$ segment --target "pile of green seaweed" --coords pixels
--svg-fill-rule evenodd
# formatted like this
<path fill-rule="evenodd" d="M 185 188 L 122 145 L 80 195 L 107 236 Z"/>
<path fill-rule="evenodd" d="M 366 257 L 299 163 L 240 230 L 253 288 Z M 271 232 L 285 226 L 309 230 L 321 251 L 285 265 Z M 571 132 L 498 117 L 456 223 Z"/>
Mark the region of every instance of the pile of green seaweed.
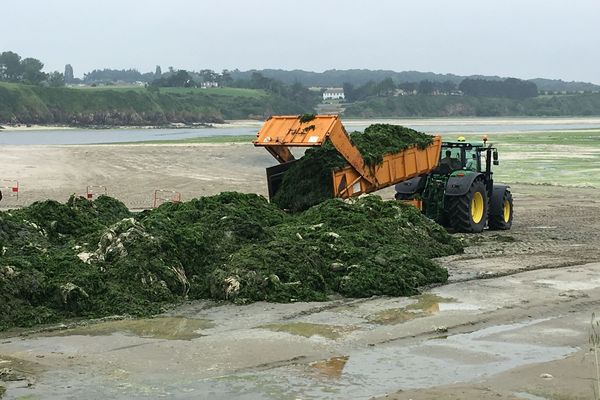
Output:
<path fill-rule="evenodd" d="M 333 190 L 331 170 L 345 166 L 346 162 L 336 150 L 330 142 L 326 142 L 323 146 L 307 150 L 304 156 L 293 163 L 284 176 L 280 188 L 272 200 L 276 204 L 285 209 L 293 211 L 301 211 L 332 197 Z M 381 124 L 373 124 L 365 129 L 364 132 L 354 132 L 350 134 L 351 141 L 360 151 L 367 166 L 375 166 L 381 163 L 385 154 L 398 152 L 412 146 L 422 149 L 430 145 L 433 140 L 432 136 L 399 125 Z"/>
<path fill-rule="evenodd" d="M 331 199 L 301 213 L 288 214 L 259 195 L 227 192 L 216 196 L 199 198 L 183 203 L 165 204 L 156 209 L 133 214 L 118 200 L 103 196 L 94 201 L 73 197 L 65 204 L 52 201 L 37 202 L 26 208 L 0 213 L 0 331 L 15 326 L 27 326 L 77 317 L 99 317 L 116 314 L 147 315 L 161 312 L 168 306 L 189 299 L 214 299 L 244 303 L 261 300 L 279 302 L 325 300 L 330 294 L 358 297 L 377 295 L 412 295 L 420 286 L 447 281 L 447 272 L 430 259 L 462 251 L 462 245 L 441 227 L 423 216 L 413 207 L 371 196 L 349 201 Z"/>

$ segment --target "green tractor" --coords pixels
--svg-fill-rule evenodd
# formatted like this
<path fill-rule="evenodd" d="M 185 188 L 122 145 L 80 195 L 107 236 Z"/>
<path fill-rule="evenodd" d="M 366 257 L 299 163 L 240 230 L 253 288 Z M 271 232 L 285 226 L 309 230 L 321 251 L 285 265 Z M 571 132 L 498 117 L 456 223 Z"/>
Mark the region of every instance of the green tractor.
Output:
<path fill-rule="evenodd" d="M 402 182 L 395 186 L 397 200 L 410 202 L 420 208 L 425 215 L 452 230 L 459 232 L 480 233 L 487 226 L 492 230 L 507 230 L 511 228 L 513 217 L 513 200 L 508 185 L 494 185 L 493 178 L 492 165 L 499 165 L 497 149 L 487 144 L 486 137 L 482 142 L 474 143 L 466 142 L 462 137 L 456 142 L 443 142 L 440 163 L 431 173 Z"/>

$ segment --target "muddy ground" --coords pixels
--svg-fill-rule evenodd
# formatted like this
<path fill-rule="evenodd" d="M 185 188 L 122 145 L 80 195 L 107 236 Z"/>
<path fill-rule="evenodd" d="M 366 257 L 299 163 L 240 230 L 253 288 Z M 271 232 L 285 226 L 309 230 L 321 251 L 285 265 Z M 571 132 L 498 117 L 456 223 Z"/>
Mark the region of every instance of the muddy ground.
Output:
<path fill-rule="evenodd" d="M 7 387 L 6 398 L 29 396 L 33 398 L 232 398 L 255 399 L 359 398 L 384 397 L 403 399 L 586 399 L 594 397 L 595 374 L 593 353 L 588 350 L 591 314 L 600 310 L 600 189 L 514 185 L 515 221 L 511 232 L 464 236 L 472 244 L 464 254 L 439 260 L 450 270 L 450 282 L 412 298 L 335 299 L 322 303 L 271 304 L 257 303 L 245 306 L 199 302 L 182 305 L 159 319 L 70 324 L 43 332 L 7 332 L 0 339 L 0 384 Z M 155 188 L 180 191 L 184 199 L 229 190 L 265 193 L 264 167 L 273 164 L 267 152 L 245 144 L 215 145 L 19 146 L 4 148 L 0 154 L 3 176 L 19 179 L 20 197 L 3 199 L 3 207 L 17 206 L 48 197 L 65 201 L 71 193 L 84 193 L 87 185 L 101 185 L 132 208 L 150 207 Z M 382 195 L 392 197 L 389 189 Z"/>

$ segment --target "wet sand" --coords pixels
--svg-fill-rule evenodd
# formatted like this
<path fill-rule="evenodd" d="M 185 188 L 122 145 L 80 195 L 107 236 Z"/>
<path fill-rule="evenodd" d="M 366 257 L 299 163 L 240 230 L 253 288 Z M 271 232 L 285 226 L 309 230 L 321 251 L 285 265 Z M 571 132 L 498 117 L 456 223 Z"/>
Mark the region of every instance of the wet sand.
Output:
<path fill-rule="evenodd" d="M 157 319 L 73 324 L 37 332 L 4 332 L 0 341 L 0 367 L 15 370 L 23 380 L 0 383 L 8 388 L 6 399 L 27 395 L 43 398 L 181 398 L 250 399 L 367 398 L 389 394 L 393 398 L 516 398 L 592 398 L 593 370 L 588 341 L 591 314 L 600 311 L 600 195 L 599 189 L 525 185 L 513 185 L 515 216 L 513 231 L 463 235 L 470 244 L 464 254 L 439 259 L 450 271 L 449 284 L 425 290 L 422 296 L 403 298 L 334 299 L 320 303 L 267 304 L 259 303 L 243 306 L 205 302 L 186 303 Z M 204 145 L 9 146 L 0 155 L 4 173 L 20 177 L 21 197 L 3 199 L 3 207 L 18 206 L 50 197 L 64 202 L 71 193 L 84 193 L 87 185 L 106 185 L 109 194 L 122 200 L 131 208 L 151 207 L 154 188 L 180 191 L 184 199 L 231 190 L 265 194 L 264 167 L 274 165 L 270 155 L 247 144 Z M 390 199 L 394 192 L 389 189 L 380 194 Z"/>

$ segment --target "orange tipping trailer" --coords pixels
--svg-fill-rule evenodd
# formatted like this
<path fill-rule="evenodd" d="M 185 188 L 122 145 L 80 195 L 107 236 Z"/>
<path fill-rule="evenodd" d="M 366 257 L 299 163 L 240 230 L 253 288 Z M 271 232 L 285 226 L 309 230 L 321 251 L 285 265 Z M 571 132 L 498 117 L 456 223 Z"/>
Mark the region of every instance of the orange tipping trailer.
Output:
<path fill-rule="evenodd" d="M 267 177 L 270 197 L 272 198 L 277 191 L 286 171 L 295 160 L 289 147 L 307 147 L 322 146 L 328 139 L 349 165 L 332 171 L 333 190 L 332 197 L 348 198 L 382 189 L 422 174 L 427 174 L 437 167 L 439 161 L 441 148 L 441 136 L 435 136 L 431 145 L 422 150 L 413 146 L 399 152 L 385 154 L 381 163 L 374 166 L 367 165 L 359 151 L 353 144 L 338 116 L 326 115 L 317 115 L 312 119 L 303 121 L 301 116 L 274 116 L 266 121 L 253 142 L 255 146 L 265 147 L 281 164 L 267 169 Z"/>

